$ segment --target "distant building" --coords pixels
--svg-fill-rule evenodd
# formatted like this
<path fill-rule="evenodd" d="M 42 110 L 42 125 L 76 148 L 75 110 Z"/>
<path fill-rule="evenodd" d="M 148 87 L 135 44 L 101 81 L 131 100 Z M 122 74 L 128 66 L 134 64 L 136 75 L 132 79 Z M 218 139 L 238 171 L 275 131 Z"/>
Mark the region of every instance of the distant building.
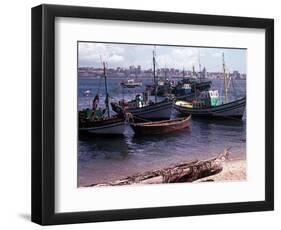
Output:
<path fill-rule="evenodd" d="M 233 71 L 232 75 L 234 79 L 241 79 L 239 71 L 235 71 L 237 70 Z"/>
<path fill-rule="evenodd" d="M 135 74 L 136 73 L 136 69 L 134 65 L 130 65 L 132 66 L 129 66 L 129 73 L 131 74 Z"/>
<path fill-rule="evenodd" d="M 141 66 L 139 65 L 138 64 L 137 69 L 138 74 L 142 73 L 141 72 Z"/>
<path fill-rule="evenodd" d="M 127 68 L 124 67 L 108 68 L 107 71 L 108 76 L 113 77 L 133 77 L 137 75 L 143 77 L 153 77 L 153 69 L 143 69 L 139 64 L 136 68 L 133 64 Z M 78 73 L 80 77 L 97 77 L 103 75 L 103 68 L 87 67 L 78 67 Z M 158 76 L 163 76 L 171 78 L 178 78 L 183 76 L 182 69 L 170 68 L 161 68 L 156 70 Z M 223 79 L 224 75 L 222 72 L 207 72 L 206 68 L 204 67 L 201 72 L 196 72 L 195 75 L 196 76 L 204 78 L 215 79 Z M 230 78 L 237 79 L 246 79 L 246 74 L 235 70 L 230 74 Z M 185 77 L 190 77 L 194 76 L 193 72 L 190 69 L 185 72 Z"/>

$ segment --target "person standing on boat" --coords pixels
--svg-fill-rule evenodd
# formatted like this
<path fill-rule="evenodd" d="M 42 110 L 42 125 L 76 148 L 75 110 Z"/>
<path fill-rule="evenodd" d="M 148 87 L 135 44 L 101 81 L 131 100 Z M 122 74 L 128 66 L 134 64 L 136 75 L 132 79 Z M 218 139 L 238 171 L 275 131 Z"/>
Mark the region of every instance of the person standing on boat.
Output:
<path fill-rule="evenodd" d="M 99 96 L 97 93 L 93 101 L 92 102 L 91 120 L 93 120 L 100 119 L 103 115 L 104 112 L 101 112 L 101 110 L 97 108 L 99 103 Z"/>
<path fill-rule="evenodd" d="M 94 112 L 97 108 L 99 101 L 99 96 L 97 93 L 92 103 L 92 109 Z"/>

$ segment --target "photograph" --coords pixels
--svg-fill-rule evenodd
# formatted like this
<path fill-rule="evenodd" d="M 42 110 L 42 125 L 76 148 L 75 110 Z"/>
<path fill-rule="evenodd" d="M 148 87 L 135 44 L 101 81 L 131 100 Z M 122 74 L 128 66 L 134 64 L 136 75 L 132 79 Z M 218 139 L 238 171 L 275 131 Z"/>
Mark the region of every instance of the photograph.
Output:
<path fill-rule="evenodd" d="M 274 19 L 268 15 L 247 15 L 244 11 L 239 17 L 235 11 L 205 14 L 198 10 L 168 11 L 174 7 L 159 9 L 159 5 L 145 9 L 126 6 L 106 7 L 43 4 L 32 7 L 31 17 L 31 181 L 31 221 L 41 225 L 76 224 L 80 223 L 122 221 L 161 218 L 190 217 L 196 216 L 241 213 L 274 211 Z"/>
<path fill-rule="evenodd" d="M 136 185 L 197 182 L 226 182 L 247 180 L 246 163 L 246 107 L 247 49 L 234 47 L 203 47 L 150 44 L 111 43 L 91 41 L 77 41 L 78 121 L 78 163 L 77 187 Z"/>

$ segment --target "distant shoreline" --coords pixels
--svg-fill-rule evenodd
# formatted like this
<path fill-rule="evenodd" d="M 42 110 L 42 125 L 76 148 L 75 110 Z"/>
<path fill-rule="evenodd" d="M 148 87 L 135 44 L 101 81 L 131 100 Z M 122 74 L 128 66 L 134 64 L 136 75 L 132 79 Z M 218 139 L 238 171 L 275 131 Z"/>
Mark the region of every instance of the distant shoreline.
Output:
<path fill-rule="evenodd" d="M 153 80 L 153 77 L 147 76 L 138 76 L 137 78 L 131 77 L 121 77 L 111 76 L 107 76 L 108 79 L 125 80 L 134 78 L 132 79 L 142 80 L 142 79 L 146 80 L 149 79 Z M 97 80 L 102 78 L 103 77 L 89 76 L 78 76 L 78 79 L 82 79 L 84 80 L 89 79 L 93 80 L 91 79 L 95 79 Z M 175 79 L 173 80 L 180 80 L 183 78 L 179 76 L 180 77 L 172 77 L 168 78 L 171 80 Z M 214 79 L 210 78 L 204 78 L 204 80 L 222 80 L 224 79 L 216 78 Z M 235 79 L 237 80 L 245 81 L 248 79 Z M 158 78 L 160 78 L 159 76 Z"/>

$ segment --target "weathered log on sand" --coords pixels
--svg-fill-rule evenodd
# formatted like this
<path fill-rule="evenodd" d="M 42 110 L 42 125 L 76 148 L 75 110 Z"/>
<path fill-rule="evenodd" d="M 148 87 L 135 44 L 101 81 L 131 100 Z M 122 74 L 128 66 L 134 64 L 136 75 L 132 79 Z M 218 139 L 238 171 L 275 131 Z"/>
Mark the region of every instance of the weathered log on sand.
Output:
<path fill-rule="evenodd" d="M 151 184 L 168 183 L 191 182 L 195 181 L 202 178 L 217 174 L 222 171 L 223 167 L 223 162 L 229 157 L 229 153 L 230 147 L 223 152 L 225 153 L 220 154 L 216 157 L 205 160 L 195 160 L 195 161 L 178 164 L 165 168 L 152 171 L 148 171 L 143 173 L 139 173 L 114 182 L 101 184 L 93 184 L 88 186 L 113 186 L 120 185 L 143 184 Z"/>

